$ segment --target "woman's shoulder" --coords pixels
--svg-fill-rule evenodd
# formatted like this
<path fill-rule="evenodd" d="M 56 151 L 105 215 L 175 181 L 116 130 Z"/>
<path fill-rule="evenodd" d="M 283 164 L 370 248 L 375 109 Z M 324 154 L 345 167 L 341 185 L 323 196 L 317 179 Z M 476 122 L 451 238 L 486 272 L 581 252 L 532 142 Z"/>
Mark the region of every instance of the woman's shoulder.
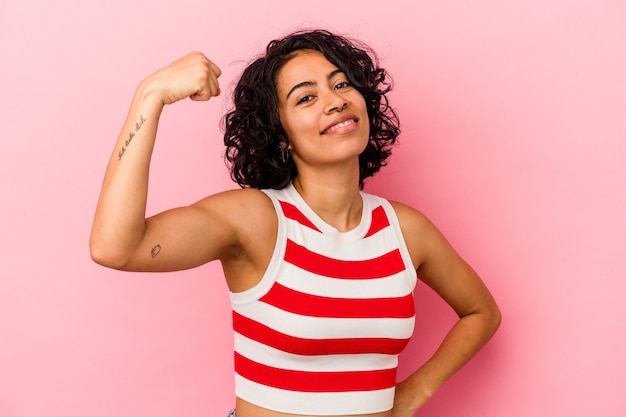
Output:
<path fill-rule="evenodd" d="M 260 190 L 252 188 L 242 188 L 238 189 L 229 190 L 210 195 L 199 201 L 195 205 L 201 208 L 214 212 L 219 212 L 220 216 L 232 217 L 242 221 L 246 219 L 260 215 L 266 215 L 274 210 L 271 200 L 268 195 Z"/>
<path fill-rule="evenodd" d="M 208 196 L 195 204 L 202 212 L 202 216 L 209 224 L 221 223 L 224 228 L 229 231 L 237 247 L 246 249 L 250 242 L 255 240 L 268 241 L 274 236 L 277 225 L 277 219 L 275 210 L 270 197 L 260 190 L 251 188 L 243 188 L 224 191 Z"/>
<path fill-rule="evenodd" d="M 411 206 L 401 202 L 392 200 L 389 200 L 389 203 L 393 209 L 396 214 L 401 225 L 407 227 L 418 227 L 426 225 L 430 222 L 426 216 L 421 212 L 417 209 Z"/>
<path fill-rule="evenodd" d="M 389 201 L 398 219 L 405 241 L 415 265 L 417 268 L 423 262 L 425 253 L 427 249 L 432 243 L 440 240 L 441 234 L 433 223 L 419 210 L 404 203 L 396 201 Z"/>

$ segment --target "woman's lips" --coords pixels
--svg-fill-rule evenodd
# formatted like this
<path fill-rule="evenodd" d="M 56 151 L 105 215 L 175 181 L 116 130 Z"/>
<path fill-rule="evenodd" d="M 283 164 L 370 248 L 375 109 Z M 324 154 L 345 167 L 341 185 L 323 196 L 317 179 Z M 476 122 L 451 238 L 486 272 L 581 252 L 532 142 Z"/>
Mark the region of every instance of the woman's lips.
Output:
<path fill-rule="evenodd" d="M 343 133 L 347 131 L 351 131 L 355 126 L 357 122 L 357 119 L 352 117 L 335 123 L 324 130 L 321 134 L 326 134 Z"/>

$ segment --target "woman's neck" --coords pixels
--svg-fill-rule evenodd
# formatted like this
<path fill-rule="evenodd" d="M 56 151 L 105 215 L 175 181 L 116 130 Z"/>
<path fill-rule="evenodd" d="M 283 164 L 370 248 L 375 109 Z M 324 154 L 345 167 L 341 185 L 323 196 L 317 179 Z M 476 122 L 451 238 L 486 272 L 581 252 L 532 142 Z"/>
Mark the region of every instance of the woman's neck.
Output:
<path fill-rule="evenodd" d="M 363 206 L 363 202 L 360 193 L 358 176 L 333 176 L 331 172 L 326 178 L 313 177 L 299 174 L 293 181 L 294 187 L 307 204 L 321 219 L 341 232 L 352 230 L 360 224 Z"/>

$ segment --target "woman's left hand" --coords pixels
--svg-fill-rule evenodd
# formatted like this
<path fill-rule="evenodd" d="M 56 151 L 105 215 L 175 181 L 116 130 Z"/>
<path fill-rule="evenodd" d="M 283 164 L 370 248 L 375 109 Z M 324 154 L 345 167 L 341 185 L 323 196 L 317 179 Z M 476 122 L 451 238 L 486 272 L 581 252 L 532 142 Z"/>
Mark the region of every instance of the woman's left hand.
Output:
<path fill-rule="evenodd" d="M 391 411 L 391 417 L 413 417 L 416 412 L 430 399 L 431 395 L 416 392 L 409 387 L 409 381 L 404 381 L 397 384 L 396 387 L 394 399 L 394 405 Z"/>

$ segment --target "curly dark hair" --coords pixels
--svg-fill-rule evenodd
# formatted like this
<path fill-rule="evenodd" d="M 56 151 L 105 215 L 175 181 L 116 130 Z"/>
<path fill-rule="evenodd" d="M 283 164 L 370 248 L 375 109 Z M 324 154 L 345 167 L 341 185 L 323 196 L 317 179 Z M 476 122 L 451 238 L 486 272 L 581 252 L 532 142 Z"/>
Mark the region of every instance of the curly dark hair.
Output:
<path fill-rule="evenodd" d="M 236 86 L 233 94 L 234 108 L 223 117 L 225 151 L 225 158 L 231 171 L 231 178 L 242 187 L 282 189 L 297 176 L 297 169 L 292 160 L 281 158 L 281 150 L 289 141 L 278 116 L 277 77 L 280 70 L 299 50 L 318 50 L 333 64 L 343 71 L 351 84 L 365 98 L 370 127 L 370 138 L 365 150 L 359 156 L 361 189 L 365 179 L 375 174 L 386 163 L 400 130 L 397 114 L 389 105 L 386 95 L 391 89 L 391 82 L 385 70 L 379 67 L 375 53 L 365 45 L 324 30 L 297 31 L 281 39 L 270 41 L 264 55 L 256 59 L 245 69 Z"/>

